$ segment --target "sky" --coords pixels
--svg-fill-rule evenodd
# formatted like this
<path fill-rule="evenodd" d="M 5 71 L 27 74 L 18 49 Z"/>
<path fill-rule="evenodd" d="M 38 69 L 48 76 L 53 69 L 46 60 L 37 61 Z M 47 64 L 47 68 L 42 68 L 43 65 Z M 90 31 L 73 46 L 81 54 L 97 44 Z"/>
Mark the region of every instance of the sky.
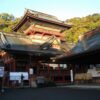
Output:
<path fill-rule="evenodd" d="M 64 20 L 69 19 L 75 17 L 82 17 L 93 14 L 94 13 L 100 13 L 100 0 L 1 0 L 0 3 L 0 13 L 7 13 L 12 14 L 16 17 L 20 17 L 24 15 L 25 8 L 31 9 L 34 10 L 45 13 L 53 15 L 57 17 L 59 18 L 57 19 Z"/>

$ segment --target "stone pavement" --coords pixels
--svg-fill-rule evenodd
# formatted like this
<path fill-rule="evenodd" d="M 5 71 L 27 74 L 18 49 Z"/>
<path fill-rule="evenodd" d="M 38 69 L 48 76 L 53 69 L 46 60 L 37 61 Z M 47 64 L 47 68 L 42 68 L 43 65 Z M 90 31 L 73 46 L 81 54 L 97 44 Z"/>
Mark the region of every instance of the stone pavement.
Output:
<path fill-rule="evenodd" d="M 96 89 L 100 90 L 100 85 L 95 85 L 97 84 L 93 85 L 87 84 L 88 85 L 84 84 L 86 85 L 71 85 L 61 86 L 57 86 L 60 87 L 73 88 L 74 88 L 87 89 Z"/>
<path fill-rule="evenodd" d="M 100 100 L 100 90 L 86 89 L 69 88 L 64 87 L 60 88 L 62 87 L 51 87 L 47 88 L 27 88 L 19 89 L 21 88 L 17 89 L 19 88 L 11 89 L 5 89 L 5 94 L 0 96 L 0 100 Z"/>

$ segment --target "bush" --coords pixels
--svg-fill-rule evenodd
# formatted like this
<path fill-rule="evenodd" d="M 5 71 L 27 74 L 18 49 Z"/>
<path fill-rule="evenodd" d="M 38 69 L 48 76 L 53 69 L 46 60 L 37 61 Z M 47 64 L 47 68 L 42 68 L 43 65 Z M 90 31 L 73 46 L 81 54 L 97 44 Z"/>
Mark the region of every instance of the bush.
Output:
<path fill-rule="evenodd" d="M 57 86 L 56 85 L 56 83 L 52 81 L 48 81 L 46 86 L 49 87 Z"/>

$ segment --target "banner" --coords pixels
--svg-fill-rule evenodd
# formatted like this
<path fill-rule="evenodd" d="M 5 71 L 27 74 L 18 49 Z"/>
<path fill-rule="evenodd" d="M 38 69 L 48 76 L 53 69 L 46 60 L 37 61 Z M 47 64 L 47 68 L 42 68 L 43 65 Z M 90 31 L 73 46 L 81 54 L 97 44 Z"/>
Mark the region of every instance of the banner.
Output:
<path fill-rule="evenodd" d="M 73 82 L 74 81 L 73 76 L 73 70 L 70 70 L 70 72 L 71 82 Z"/>
<path fill-rule="evenodd" d="M 10 76 L 9 74 L 10 78 L 10 80 L 13 80 L 11 81 L 16 80 L 21 80 L 21 75 L 23 75 L 23 80 L 28 80 L 29 79 L 28 74 L 28 72 L 10 72 Z"/>
<path fill-rule="evenodd" d="M 32 68 L 29 69 L 29 74 L 32 75 L 34 74 L 34 69 Z"/>
<path fill-rule="evenodd" d="M 4 75 L 4 67 L 0 67 L 0 77 L 3 77 Z"/>

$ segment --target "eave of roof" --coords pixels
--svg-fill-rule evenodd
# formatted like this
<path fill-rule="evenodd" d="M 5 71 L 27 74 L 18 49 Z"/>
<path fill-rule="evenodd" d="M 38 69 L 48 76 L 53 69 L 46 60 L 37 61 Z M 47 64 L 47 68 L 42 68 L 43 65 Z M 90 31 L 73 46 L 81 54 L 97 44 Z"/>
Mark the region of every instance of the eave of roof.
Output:
<path fill-rule="evenodd" d="M 90 64 L 94 63 L 98 63 L 96 64 L 100 63 L 100 27 L 97 28 L 91 31 L 90 31 L 89 35 L 88 33 L 85 33 L 85 38 L 84 36 L 83 40 L 79 41 L 70 51 L 70 53 L 66 53 L 65 55 L 61 55 L 54 58 L 55 61 L 56 59 L 56 62 L 69 63 L 92 63 Z M 85 43 L 86 47 L 84 47 L 84 43 Z"/>
<path fill-rule="evenodd" d="M 29 18 L 38 20 L 47 22 L 53 24 L 66 28 L 69 28 L 67 29 L 71 28 L 71 25 L 69 25 L 55 21 L 45 19 L 41 18 L 38 17 L 33 15 L 33 14 L 28 11 L 24 14 L 24 15 L 20 21 L 13 29 L 13 31 L 17 31 Z"/>
<path fill-rule="evenodd" d="M 10 34 L 2 33 L 1 31 L 0 35 L 0 39 L 1 37 L 0 42 L 0 49 L 8 52 L 22 54 L 26 54 L 24 53 L 29 54 L 30 53 L 34 55 L 41 56 L 53 56 L 61 54 L 61 51 L 58 50 L 53 48 L 43 49 L 40 48 L 41 44 L 35 44 L 37 43 L 33 44 L 33 42 L 26 36 L 20 35 Z"/>
<path fill-rule="evenodd" d="M 96 28 L 87 32 L 82 36 L 82 40 L 89 38 L 94 35 L 98 33 L 99 32 L 100 34 L 100 27 L 96 27 Z"/>
<path fill-rule="evenodd" d="M 91 50 L 83 52 L 77 54 L 69 55 L 70 56 L 66 55 L 62 56 L 55 59 L 55 63 L 63 63 L 68 64 L 66 63 L 73 64 L 99 64 L 100 62 L 100 47 L 99 49 L 93 50 L 89 51 Z"/>

